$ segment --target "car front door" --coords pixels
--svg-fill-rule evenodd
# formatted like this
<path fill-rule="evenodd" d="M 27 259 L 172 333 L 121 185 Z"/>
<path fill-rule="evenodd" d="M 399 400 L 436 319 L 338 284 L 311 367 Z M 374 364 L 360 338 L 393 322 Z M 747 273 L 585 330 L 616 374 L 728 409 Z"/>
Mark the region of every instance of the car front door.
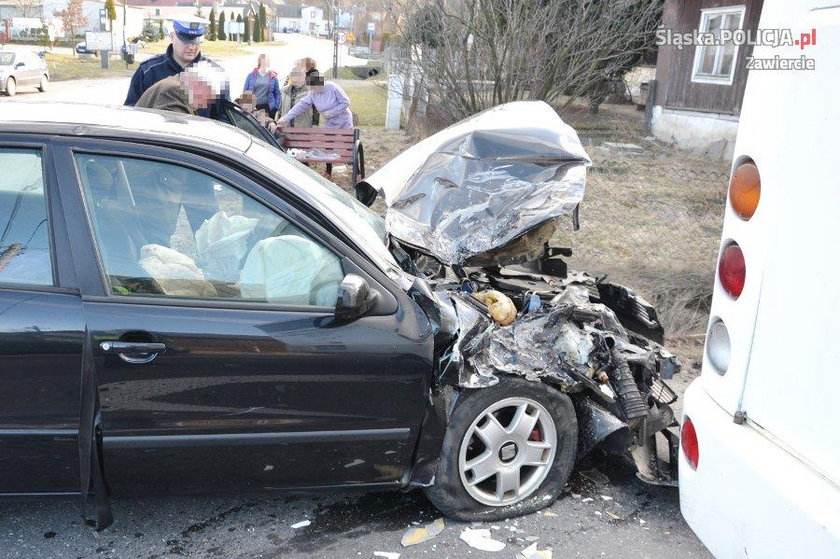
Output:
<path fill-rule="evenodd" d="M 116 491 L 161 486 L 180 492 L 214 488 L 315 486 L 362 483 L 396 485 L 408 467 L 425 409 L 430 378 L 432 345 L 428 322 L 405 294 L 387 285 L 387 278 L 284 200 L 227 167 L 205 158 L 161 148 L 86 144 L 79 140 L 62 153 L 65 181 L 75 177 L 80 196 L 77 214 L 85 217 L 94 242 L 77 250 L 91 252 L 101 266 L 82 283 L 86 321 L 92 336 L 101 405 L 106 475 Z M 348 271 L 363 276 L 379 294 L 379 302 L 370 315 L 351 322 L 337 323 L 333 313 L 338 285 Z"/>
<path fill-rule="evenodd" d="M 84 326 L 82 303 L 77 286 L 47 141 L 30 140 L 23 143 L 12 136 L 0 136 L 0 298 L 0 452 L 0 494 L 78 493 L 80 489 L 79 456 L 80 388 Z"/>
<path fill-rule="evenodd" d="M 16 57 L 14 62 L 16 83 L 18 87 L 31 85 L 32 79 L 32 67 L 25 53 L 19 53 Z"/>

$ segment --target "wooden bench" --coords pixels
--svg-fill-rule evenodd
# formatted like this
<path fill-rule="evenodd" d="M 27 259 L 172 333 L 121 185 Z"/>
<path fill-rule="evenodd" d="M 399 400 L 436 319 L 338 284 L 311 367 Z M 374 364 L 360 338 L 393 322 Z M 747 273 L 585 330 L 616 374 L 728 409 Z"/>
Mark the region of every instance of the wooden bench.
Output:
<path fill-rule="evenodd" d="M 352 185 L 365 178 L 364 154 L 363 147 L 359 138 L 360 134 L 358 129 L 331 129 L 319 127 L 285 127 L 280 129 L 284 137 L 283 142 L 283 148 L 302 150 L 295 158 L 299 161 L 305 163 L 318 163 L 347 164 L 352 166 Z M 315 150 L 323 152 L 324 156 L 312 154 Z"/>

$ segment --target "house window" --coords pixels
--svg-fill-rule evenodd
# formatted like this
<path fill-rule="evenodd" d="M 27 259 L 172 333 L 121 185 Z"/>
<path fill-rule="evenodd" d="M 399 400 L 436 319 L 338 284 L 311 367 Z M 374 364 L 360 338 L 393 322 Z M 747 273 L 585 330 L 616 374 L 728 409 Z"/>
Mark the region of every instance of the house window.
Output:
<path fill-rule="evenodd" d="M 725 44 L 705 45 L 697 45 L 695 52 L 695 57 L 692 76 L 692 82 L 732 85 L 737 60 L 738 46 L 730 39 Z M 745 6 L 731 6 L 729 7 L 701 10 L 699 32 L 714 35 L 716 44 L 720 42 L 721 32 L 725 30 L 733 32 L 742 28 Z"/>

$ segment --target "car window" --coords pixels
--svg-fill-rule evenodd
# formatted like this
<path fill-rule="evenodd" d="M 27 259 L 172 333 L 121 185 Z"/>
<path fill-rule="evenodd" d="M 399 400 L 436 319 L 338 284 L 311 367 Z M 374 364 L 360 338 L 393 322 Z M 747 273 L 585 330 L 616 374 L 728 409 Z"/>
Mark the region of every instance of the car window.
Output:
<path fill-rule="evenodd" d="M 46 201 L 45 197 L 41 155 L 39 150 L 0 148 L 0 234 L 0 282 L 7 283 L 42 285 L 53 285 L 53 277 Z"/>
<path fill-rule="evenodd" d="M 233 187 L 201 172 L 167 163 L 141 159 L 76 153 L 75 158 L 98 248 L 113 294 L 133 296 L 148 296 L 260 302 L 293 305 L 335 306 L 338 285 L 343 278 L 340 260 L 333 252 L 270 209 Z"/>
<path fill-rule="evenodd" d="M 14 53 L 8 52 L 0 52 L 0 65 L 6 66 L 12 64 L 14 60 Z"/>

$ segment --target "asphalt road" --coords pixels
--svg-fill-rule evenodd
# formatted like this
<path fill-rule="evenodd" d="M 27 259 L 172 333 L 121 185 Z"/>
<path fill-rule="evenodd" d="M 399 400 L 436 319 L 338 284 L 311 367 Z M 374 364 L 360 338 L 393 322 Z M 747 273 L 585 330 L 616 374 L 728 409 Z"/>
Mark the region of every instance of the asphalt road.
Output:
<path fill-rule="evenodd" d="M 328 558 L 373 557 L 376 551 L 401 553 L 401 557 L 511 557 L 533 543 L 540 549 L 552 548 L 554 557 L 702 558 L 711 557 L 682 520 L 675 489 L 648 486 L 637 480 L 631 463 L 618 459 L 581 465 L 588 477 L 599 478 L 590 469 L 594 467 L 606 477 L 596 483 L 576 470 L 563 497 L 551 507 L 539 513 L 503 522 L 466 525 L 445 519 L 445 529 L 432 540 L 404 549 L 399 542 L 406 529 L 433 521 L 441 516 L 419 491 L 374 493 L 352 492 L 272 495 L 178 496 L 113 500 L 115 524 L 98 535 L 82 524 L 77 500 L 0 501 L 0 557 L 134 558 L 188 557 L 323 557 Z M 493 538 L 506 544 L 504 550 L 495 553 L 476 551 L 459 539 L 463 528 L 489 528 Z M 312 524 L 296 529 L 292 525 L 307 520 Z"/>

